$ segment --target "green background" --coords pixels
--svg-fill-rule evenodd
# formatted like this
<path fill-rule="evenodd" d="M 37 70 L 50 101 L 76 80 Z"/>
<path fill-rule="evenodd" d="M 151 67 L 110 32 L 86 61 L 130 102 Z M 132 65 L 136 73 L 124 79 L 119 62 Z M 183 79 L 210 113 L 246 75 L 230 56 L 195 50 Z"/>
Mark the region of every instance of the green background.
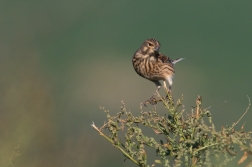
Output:
<path fill-rule="evenodd" d="M 98 107 L 102 105 L 114 113 L 120 110 L 121 100 L 125 102 L 127 108 L 135 114 L 139 113 L 139 104 L 150 97 L 154 92 L 156 88 L 154 84 L 138 76 L 132 68 L 131 59 L 134 53 L 146 38 L 155 38 L 161 42 L 161 52 L 174 59 L 180 57 L 187 58 L 176 65 L 176 75 L 174 79 L 173 94 L 175 99 L 184 96 L 184 104 L 187 112 L 191 112 L 191 106 L 195 105 L 197 95 L 203 96 L 203 108 L 210 107 L 217 130 L 223 125 L 229 125 L 238 120 L 245 110 L 248 104 L 247 95 L 252 97 L 251 63 L 252 59 L 252 1 L 142 1 L 94 1 L 90 0 L 56 1 L 9 1 L 3 0 L 0 4 L 0 105 L 0 166 L 32 167 L 37 166 L 67 167 L 130 166 L 134 165 L 129 161 L 123 162 L 124 158 L 120 152 L 114 148 L 91 127 L 92 120 L 98 126 L 102 126 L 107 117 Z M 246 122 L 245 130 L 252 130 L 251 115 L 251 110 L 236 127 L 238 128 Z M 162 106 L 158 105 L 158 112 L 163 113 Z M 235 167 L 238 161 L 233 161 Z M 21 154 L 16 157 L 17 151 Z M 150 105 L 148 109 L 154 108 Z"/>

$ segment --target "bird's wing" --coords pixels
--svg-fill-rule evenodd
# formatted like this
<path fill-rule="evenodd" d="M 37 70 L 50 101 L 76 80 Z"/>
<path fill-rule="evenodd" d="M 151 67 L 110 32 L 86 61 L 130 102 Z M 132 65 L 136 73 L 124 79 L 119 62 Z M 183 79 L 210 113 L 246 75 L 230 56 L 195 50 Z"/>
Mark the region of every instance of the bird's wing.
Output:
<path fill-rule="evenodd" d="M 174 65 L 175 64 L 180 61 L 184 59 L 185 58 L 180 58 L 173 60 L 170 58 L 162 54 L 159 54 L 158 57 L 158 59 L 162 61 L 164 63 L 170 63 Z"/>
<path fill-rule="evenodd" d="M 172 63 L 173 60 L 166 56 L 162 54 L 159 54 L 158 57 L 158 59 L 162 61 L 164 63 Z"/>
<path fill-rule="evenodd" d="M 161 60 L 163 63 L 170 62 L 171 62 L 171 59 L 168 57 L 162 54 L 159 54 L 157 58 L 159 59 L 157 60 Z"/>

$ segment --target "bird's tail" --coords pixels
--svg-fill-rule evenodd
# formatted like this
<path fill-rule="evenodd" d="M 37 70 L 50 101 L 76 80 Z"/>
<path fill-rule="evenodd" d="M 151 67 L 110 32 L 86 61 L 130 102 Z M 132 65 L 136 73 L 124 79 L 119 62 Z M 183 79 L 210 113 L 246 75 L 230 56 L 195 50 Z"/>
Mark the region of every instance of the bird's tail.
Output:
<path fill-rule="evenodd" d="M 174 60 L 173 59 L 172 64 L 175 64 L 180 61 L 186 58 L 179 58 Z"/>

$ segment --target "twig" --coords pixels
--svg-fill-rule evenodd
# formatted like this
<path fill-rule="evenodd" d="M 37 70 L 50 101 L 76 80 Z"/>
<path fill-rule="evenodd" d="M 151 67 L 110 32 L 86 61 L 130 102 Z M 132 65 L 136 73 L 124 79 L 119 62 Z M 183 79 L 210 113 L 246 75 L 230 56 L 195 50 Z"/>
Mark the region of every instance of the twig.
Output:
<path fill-rule="evenodd" d="M 247 95 L 249 102 L 248 106 L 246 110 L 243 114 L 238 120 L 236 123 L 234 123 L 231 129 L 233 129 L 240 121 L 245 115 L 248 111 L 250 107 L 251 104 L 249 96 Z"/>
<path fill-rule="evenodd" d="M 136 164 L 139 166 L 140 164 L 124 150 L 118 145 L 113 145 L 120 150 L 122 152 L 123 152 L 124 155 L 131 160 Z M 113 144 L 113 140 L 112 140 L 103 133 L 101 132 L 99 128 L 95 126 L 94 121 L 91 125 L 94 129 L 98 131 L 100 135 L 104 137 L 106 139 Z"/>
<path fill-rule="evenodd" d="M 215 144 L 208 145 L 200 148 L 194 151 L 193 154 L 194 156 L 195 153 L 207 148 L 215 145 L 218 145 L 220 143 L 213 143 Z"/>

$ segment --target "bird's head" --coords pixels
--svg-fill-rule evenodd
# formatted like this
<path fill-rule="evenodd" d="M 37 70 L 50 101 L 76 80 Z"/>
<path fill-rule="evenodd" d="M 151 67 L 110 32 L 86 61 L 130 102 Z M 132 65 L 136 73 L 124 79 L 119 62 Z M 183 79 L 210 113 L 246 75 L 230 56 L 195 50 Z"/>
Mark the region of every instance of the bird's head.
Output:
<path fill-rule="evenodd" d="M 159 41 L 158 41 L 154 39 L 148 39 L 146 40 L 145 40 L 140 49 L 143 54 L 147 54 L 152 55 L 159 52 L 159 49 L 161 45 L 160 45 Z"/>

